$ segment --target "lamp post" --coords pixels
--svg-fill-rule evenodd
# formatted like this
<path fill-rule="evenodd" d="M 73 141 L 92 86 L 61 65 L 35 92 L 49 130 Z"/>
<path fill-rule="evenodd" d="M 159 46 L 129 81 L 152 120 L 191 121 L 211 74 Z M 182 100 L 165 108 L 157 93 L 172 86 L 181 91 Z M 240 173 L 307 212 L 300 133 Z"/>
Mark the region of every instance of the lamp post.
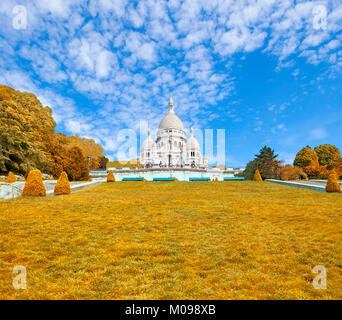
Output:
<path fill-rule="evenodd" d="M 88 170 L 90 170 L 90 165 L 91 157 L 89 154 L 87 158 L 88 162 Z"/>

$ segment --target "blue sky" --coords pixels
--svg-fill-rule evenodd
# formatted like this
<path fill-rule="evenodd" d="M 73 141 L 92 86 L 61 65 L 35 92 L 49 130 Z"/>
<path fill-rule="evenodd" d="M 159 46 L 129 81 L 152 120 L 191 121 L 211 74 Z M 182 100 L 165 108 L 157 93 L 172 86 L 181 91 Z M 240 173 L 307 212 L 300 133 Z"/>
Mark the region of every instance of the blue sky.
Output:
<path fill-rule="evenodd" d="M 146 127 L 156 130 L 161 119 L 167 111 L 168 99 L 173 96 L 176 114 L 183 120 L 186 129 L 226 129 L 226 162 L 228 166 L 244 166 L 264 144 L 273 147 L 280 158 L 290 163 L 298 150 L 307 145 L 314 146 L 326 143 L 334 144 L 341 149 L 342 117 L 342 32 L 342 4 L 340 0 L 314 1 L 245 0 L 231 1 L 215 0 L 165 1 L 143 0 L 139 1 L 105 0 L 41 0 L 37 1 L 1 0 L 0 5 L 0 83 L 36 94 L 44 105 L 49 105 L 53 110 L 58 132 L 77 134 L 94 139 L 103 146 L 111 159 L 115 159 L 128 142 L 120 138 L 120 130 L 129 129 L 139 133 L 142 126 L 145 135 Z M 27 15 L 26 29 L 18 17 L 22 9 L 14 9 L 19 5 L 23 6 Z"/>

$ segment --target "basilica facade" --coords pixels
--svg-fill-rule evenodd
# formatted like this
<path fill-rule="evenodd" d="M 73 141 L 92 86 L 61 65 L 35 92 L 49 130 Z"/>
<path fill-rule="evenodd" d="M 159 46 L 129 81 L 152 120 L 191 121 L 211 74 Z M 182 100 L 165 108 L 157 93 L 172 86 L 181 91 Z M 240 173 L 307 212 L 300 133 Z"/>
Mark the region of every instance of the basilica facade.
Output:
<path fill-rule="evenodd" d="M 156 141 L 153 141 L 150 130 L 148 128 L 147 137 L 141 147 L 140 162 L 144 167 L 148 167 L 197 168 L 208 168 L 208 159 L 202 156 L 200 146 L 197 140 L 194 138 L 193 129 L 191 129 L 191 134 L 189 139 L 187 139 L 183 124 L 179 117 L 175 113 L 172 97 L 169 102 L 169 108 L 168 113 L 161 121 L 157 133 Z"/>

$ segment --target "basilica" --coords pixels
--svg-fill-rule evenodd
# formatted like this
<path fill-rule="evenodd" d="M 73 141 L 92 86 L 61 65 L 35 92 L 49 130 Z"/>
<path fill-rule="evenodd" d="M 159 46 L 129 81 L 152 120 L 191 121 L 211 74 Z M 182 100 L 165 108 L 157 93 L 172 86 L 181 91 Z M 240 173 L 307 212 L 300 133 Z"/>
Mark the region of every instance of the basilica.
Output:
<path fill-rule="evenodd" d="M 148 128 L 147 137 L 141 147 L 140 162 L 144 167 L 151 168 L 155 167 L 190 168 L 195 168 L 204 169 L 208 167 L 208 159 L 202 156 L 200 146 L 198 142 L 194 137 L 193 129 L 191 129 L 191 135 L 189 139 L 187 139 L 183 124 L 179 117 L 175 114 L 172 97 L 169 102 L 169 107 L 168 114 L 161 120 L 157 134 L 156 142 L 152 140 L 150 131 Z"/>

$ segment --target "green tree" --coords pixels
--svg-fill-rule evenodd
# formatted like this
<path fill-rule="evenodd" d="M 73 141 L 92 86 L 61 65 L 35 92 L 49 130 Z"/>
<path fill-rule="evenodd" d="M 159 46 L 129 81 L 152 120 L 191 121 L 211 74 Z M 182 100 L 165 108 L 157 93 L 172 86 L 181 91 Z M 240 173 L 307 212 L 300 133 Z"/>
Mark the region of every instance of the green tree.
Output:
<path fill-rule="evenodd" d="M 310 146 L 305 146 L 307 147 L 302 148 L 296 155 L 294 162 L 294 166 L 303 168 L 309 166 L 313 166 L 318 167 L 319 165 L 318 157 L 316 153 Z"/>
<path fill-rule="evenodd" d="M 265 179 L 278 178 L 279 174 L 280 161 L 277 160 L 278 155 L 274 153 L 274 150 L 269 147 L 265 146 L 264 146 L 255 157 L 256 165 L 263 179 Z"/>
<path fill-rule="evenodd" d="M 319 164 L 323 166 L 326 165 L 329 170 L 333 168 L 337 163 L 341 157 L 341 154 L 338 148 L 334 145 L 324 144 L 326 145 L 321 145 L 317 147 L 314 149 L 317 154 L 319 160 Z"/>
<path fill-rule="evenodd" d="M 253 161 L 248 162 L 246 166 L 244 172 L 243 170 L 242 176 L 247 180 L 253 180 L 254 174 L 257 168 L 257 164 L 256 160 L 251 160 Z"/>

